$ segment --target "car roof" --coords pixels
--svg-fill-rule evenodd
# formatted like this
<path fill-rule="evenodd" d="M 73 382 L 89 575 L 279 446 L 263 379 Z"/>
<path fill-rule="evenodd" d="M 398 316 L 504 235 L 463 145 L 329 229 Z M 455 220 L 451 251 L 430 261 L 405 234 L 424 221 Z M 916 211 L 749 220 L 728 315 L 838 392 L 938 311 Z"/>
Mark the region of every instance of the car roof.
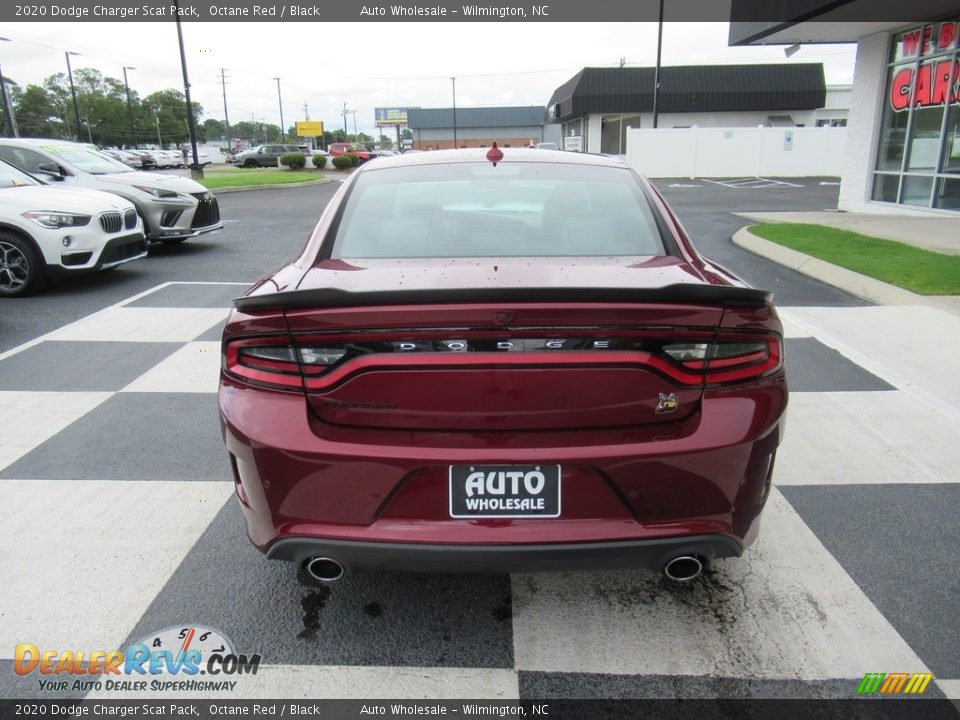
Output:
<path fill-rule="evenodd" d="M 419 165 L 489 162 L 486 157 L 491 148 L 471 148 L 465 149 L 438 150 L 383 157 L 379 158 L 375 164 L 361 166 L 360 170 L 374 171 L 394 167 L 403 167 Z M 526 162 L 555 163 L 612 167 L 619 168 L 627 167 L 624 162 L 616 158 L 593 154 L 539 149 L 519 148 L 499 148 L 503 154 L 503 158 L 500 162 L 508 163 L 514 160 Z"/>

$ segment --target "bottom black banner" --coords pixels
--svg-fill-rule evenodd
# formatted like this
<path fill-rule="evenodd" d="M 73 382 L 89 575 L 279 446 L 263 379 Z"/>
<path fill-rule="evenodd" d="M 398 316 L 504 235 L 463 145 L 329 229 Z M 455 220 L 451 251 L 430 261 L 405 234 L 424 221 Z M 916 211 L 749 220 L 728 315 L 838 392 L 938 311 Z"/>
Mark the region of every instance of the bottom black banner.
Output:
<path fill-rule="evenodd" d="M 505 701 L 471 700 L 370 700 L 272 700 L 224 701 L 202 700 L 80 700 L 76 701 L 0 700 L 0 718 L 40 719 L 45 718 L 237 718 L 307 720 L 362 720 L 369 718 L 547 718 L 554 720 L 628 719 L 633 720 L 799 720 L 960 720 L 960 708 L 954 701 L 913 699 L 834 700 L 584 700 L 559 699 Z"/>

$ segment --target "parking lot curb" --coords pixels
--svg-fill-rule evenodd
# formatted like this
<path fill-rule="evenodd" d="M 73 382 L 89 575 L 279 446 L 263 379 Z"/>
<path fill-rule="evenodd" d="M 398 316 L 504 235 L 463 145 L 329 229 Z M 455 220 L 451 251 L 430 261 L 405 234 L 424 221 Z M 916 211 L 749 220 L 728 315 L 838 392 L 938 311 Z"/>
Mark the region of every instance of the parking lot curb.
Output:
<path fill-rule="evenodd" d="M 307 181 L 300 183 L 290 183 L 233 187 L 211 190 L 217 195 L 229 193 L 259 190 L 280 189 L 290 189 L 314 186 L 333 182 L 332 178 L 327 177 L 319 180 Z"/>
<path fill-rule="evenodd" d="M 896 286 L 832 264 L 806 254 L 764 239 L 750 232 L 750 226 L 746 226 L 735 233 L 732 238 L 734 244 L 772 261 L 873 303 L 881 305 L 929 305 L 957 315 L 957 309 L 932 297 L 920 295 Z"/>

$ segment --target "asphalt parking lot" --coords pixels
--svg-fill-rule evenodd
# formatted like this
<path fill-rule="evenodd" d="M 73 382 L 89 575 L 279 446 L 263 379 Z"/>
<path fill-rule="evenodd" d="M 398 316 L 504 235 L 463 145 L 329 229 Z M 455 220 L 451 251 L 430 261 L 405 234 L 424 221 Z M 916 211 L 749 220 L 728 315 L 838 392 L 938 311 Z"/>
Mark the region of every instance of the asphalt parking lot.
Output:
<path fill-rule="evenodd" d="M 746 223 L 733 212 L 836 208 L 835 178 L 740 186 L 683 179 L 656 182 L 703 253 L 760 287 L 773 289 L 785 321 L 792 407 L 760 540 L 742 559 L 719 562 L 701 582 L 677 586 L 648 571 L 486 576 L 355 574 L 328 588 L 303 588 L 288 564 L 268 562 L 247 542 L 219 432 L 216 399 L 219 330 L 234 295 L 298 251 L 337 184 L 221 195 L 225 231 L 177 246 L 154 248 L 146 260 L 58 286 L 38 297 L 3 302 L 0 318 L 0 403 L 9 422 L 0 451 L 0 500 L 8 519 L 0 527 L 0 584 L 15 600 L 0 613 L 0 697 L 78 697 L 83 692 L 45 693 L 34 678 L 16 677 L 9 652 L 17 643 L 32 642 L 43 648 L 119 648 L 169 627 L 193 625 L 221 630 L 239 650 L 264 657 L 260 674 L 239 678 L 234 697 L 599 697 L 852 697 L 867 672 L 932 672 L 928 695 L 960 696 L 960 581 L 950 561 L 960 540 L 955 510 L 960 504 L 960 407 L 924 401 L 930 379 L 912 373 L 890 335 L 910 347 L 941 320 L 932 308 L 877 307 L 748 253 L 729 240 Z"/>

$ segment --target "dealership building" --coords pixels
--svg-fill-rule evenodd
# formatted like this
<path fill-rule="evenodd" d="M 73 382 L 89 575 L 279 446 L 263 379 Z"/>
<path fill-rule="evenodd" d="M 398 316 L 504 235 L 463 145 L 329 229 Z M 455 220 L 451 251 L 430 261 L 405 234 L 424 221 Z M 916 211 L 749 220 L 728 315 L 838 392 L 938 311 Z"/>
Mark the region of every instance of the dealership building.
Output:
<path fill-rule="evenodd" d="M 406 123 L 413 135 L 414 148 L 421 150 L 446 149 L 457 147 L 488 147 L 495 141 L 502 147 L 526 147 L 532 143 L 549 142 L 559 143 L 559 127 L 548 123 L 543 105 L 514 107 L 410 108 L 406 110 Z"/>
<path fill-rule="evenodd" d="M 839 210 L 858 212 L 933 214 L 960 213 L 960 12 L 955 1 L 926 0 L 898 12 L 901 16 L 907 12 L 917 19 L 912 22 L 877 20 L 882 10 L 868 0 L 856 0 L 838 5 L 824 0 L 786 0 L 784 6 L 796 6 L 798 21 L 731 22 L 730 41 L 732 45 L 779 44 L 789 46 L 822 43 L 856 42 L 857 48 L 839 203 Z"/>
<path fill-rule="evenodd" d="M 849 87 L 826 88 L 822 64 L 817 63 L 669 66 L 661 68 L 657 128 L 728 127 L 792 127 L 841 126 L 846 125 Z M 651 67 L 586 67 L 554 91 L 548 104 L 548 114 L 551 121 L 560 124 L 566 147 L 587 152 L 626 154 L 627 128 L 653 128 L 653 93 L 655 69 Z"/>

